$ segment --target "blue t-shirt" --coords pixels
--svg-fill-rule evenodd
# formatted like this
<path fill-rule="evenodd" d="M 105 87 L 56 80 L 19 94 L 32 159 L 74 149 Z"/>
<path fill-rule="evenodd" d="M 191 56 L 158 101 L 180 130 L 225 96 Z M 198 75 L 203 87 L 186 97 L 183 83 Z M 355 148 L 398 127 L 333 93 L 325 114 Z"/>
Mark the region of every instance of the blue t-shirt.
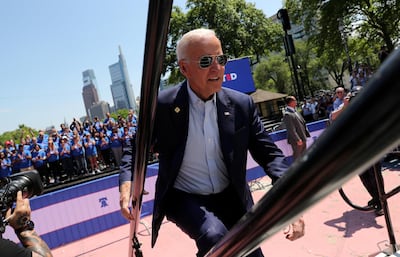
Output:
<path fill-rule="evenodd" d="M 16 161 L 20 164 L 18 164 L 19 169 L 27 168 L 32 166 L 31 159 L 31 152 L 29 150 L 25 150 L 19 151 L 17 153 L 17 157 Z"/>
<path fill-rule="evenodd" d="M 89 140 L 86 136 L 86 138 L 84 138 L 85 152 L 87 157 L 96 156 L 97 156 L 97 152 L 95 140 L 93 138 L 89 138 Z"/>
<path fill-rule="evenodd" d="M 73 143 L 71 147 L 72 151 L 71 149 L 71 154 L 74 158 L 75 157 L 83 156 L 84 152 L 84 148 L 80 141 L 79 142 Z"/>
<path fill-rule="evenodd" d="M 65 144 L 61 144 L 58 150 L 59 152 L 60 159 L 64 159 L 72 157 L 71 156 L 70 150 L 71 150 L 69 143 L 63 143 Z"/>
<path fill-rule="evenodd" d="M 112 148 L 115 148 L 122 147 L 122 142 L 121 137 L 122 135 L 120 131 L 119 131 L 115 133 L 112 133 L 111 137 L 110 135 L 110 139 L 111 143 L 110 144 Z"/>
<path fill-rule="evenodd" d="M 32 161 L 35 168 L 37 168 L 41 167 L 46 164 L 46 153 L 44 149 L 39 149 L 38 151 L 34 150 L 32 152 Z"/>
<path fill-rule="evenodd" d="M 59 160 L 59 156 L 58 149 L 57 145 L 54 145 L 54 149 L 47 148 L 46 152 L 47 154 L 47 159 L 49 163 L 55 162 Z"/>
<path fill-rule="evenodd" d="M 0 178 L 7 177 L 11 175 L 12 174 L 11 161 L 8 157 L 5 157 L 5 158 L 1 160 L 0 167 Z"/>

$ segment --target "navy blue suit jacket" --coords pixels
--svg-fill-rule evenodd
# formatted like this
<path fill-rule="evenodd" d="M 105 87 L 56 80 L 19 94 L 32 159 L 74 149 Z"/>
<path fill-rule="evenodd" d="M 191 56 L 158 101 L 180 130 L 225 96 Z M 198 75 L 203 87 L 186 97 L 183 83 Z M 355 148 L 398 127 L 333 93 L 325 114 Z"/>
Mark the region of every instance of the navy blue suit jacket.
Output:
<path fill-rule="evenodd" d="M 273 180 L 279 179 L 288 168 L 282 152 L 274 143 L 265 130 L 259 117 L 257 108 L 250 96 L 231 89 L 223 88 L 217 94 L 216 100 L 218 125 L 221 144 L 221 148 L 231 184 L 236 191 L 245 209 L 249 210 L 254 203 L 246 179 L 246 167 L 248 149 L 255 160 Z M 168 192 L 173 186 L 177 176 L 183 159 L 188 132 L 189 114 L 189 99 L 186 81 L 175 87 L 161 91 L 159 95 L 154 130 L 154 151 L 159 152 L 159 170 L 156 185 L 152 227 L 152 247 L 155 244 L 160 226 L 165 215 L 165 207 L 168 203 Z"/>

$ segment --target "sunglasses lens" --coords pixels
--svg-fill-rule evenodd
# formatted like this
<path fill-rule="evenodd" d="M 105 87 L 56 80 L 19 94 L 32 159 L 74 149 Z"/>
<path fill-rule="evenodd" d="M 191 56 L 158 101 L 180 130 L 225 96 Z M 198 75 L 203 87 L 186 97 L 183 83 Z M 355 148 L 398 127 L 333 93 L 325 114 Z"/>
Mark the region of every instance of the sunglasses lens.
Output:
<path fill-rule="evenodd" d="M 212 56 L 204 56 L 200 58 L 200 60 L 199 64 L 201 68 L 206 68 L 210 66 L 212 64 L 213 58 Z"/>
<path fill-rule="evenodd" d="M 204 56 L 200 58 L 199 64 L 200 68 L 207 68 L 211 65 L 214 60 L 214 57 L 212 56 Z M 225 55 L 224 55 L 215 56 L 215 57 L 219 65 L 224 66 L 226 65 L 227 61 L 227 56 Z"/>
<path fill-rule="evenodd" d="M 225 66 L 227 62 L 227 56 L 225 55 L 219 55 L 221 56 L 216 56 L 216 57 L 218 64 L 223 65 L 221 66 Z"/>

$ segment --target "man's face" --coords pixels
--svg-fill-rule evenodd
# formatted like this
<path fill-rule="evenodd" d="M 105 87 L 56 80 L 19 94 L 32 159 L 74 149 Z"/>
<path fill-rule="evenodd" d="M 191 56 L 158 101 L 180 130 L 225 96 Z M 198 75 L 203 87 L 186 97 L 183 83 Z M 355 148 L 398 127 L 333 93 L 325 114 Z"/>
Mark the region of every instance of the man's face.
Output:
<path fill-rule="evenodd" d="M 337 89 L 336 91 L 336 95 L 339 99 L 343 99 L 345 95 L 344 92 L 344 90 L 342 89 Z"/>
<path fill-rule="evenodd" d="M 295 108 L 297 104 L 297 100 L 295 99 L 293 100 L 292 101 L 288 103 L 288 107 L 289 106 L 293 108 Z"/>
<path fill-rule="evenodd" d="M 216 57 L 223 54 L 220 42 L 216 37 L 210 37 L 210 36 L 192 40 L 192 41 L 188 47 L 185 56 L 179 62 L 180 69 L 182 73 L 187 79 L 192 89 L 198 96 L 204 100 L 209 98 L 213 94 L 221 89 L 224 75 L 225 67 L 217 62 Z M 200 58 L 205 56 L 212 56 L 212 62 L 210 66 L 202 69 L 199 65 Z"/>

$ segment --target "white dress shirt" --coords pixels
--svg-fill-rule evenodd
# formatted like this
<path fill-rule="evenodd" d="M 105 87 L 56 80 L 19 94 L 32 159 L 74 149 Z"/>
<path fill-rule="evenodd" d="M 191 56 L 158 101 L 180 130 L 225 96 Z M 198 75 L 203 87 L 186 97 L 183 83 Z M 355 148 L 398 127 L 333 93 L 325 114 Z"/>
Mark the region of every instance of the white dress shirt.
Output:
<path fill-rule="evenodd" d="M 175 188 L 190 193 L 205 195 L 218 193 L 224 190 L 229 184 L 226 167 L 224 163 L 220 145 L 220 139 L 217 118 L 216 93 L 213 98 L 205 102 L 202 100 L 193 92 L 188 83 L 189 101 L 189 123 L 188 136 L 184 156 L 180 170 L 174 185 Z"/>

